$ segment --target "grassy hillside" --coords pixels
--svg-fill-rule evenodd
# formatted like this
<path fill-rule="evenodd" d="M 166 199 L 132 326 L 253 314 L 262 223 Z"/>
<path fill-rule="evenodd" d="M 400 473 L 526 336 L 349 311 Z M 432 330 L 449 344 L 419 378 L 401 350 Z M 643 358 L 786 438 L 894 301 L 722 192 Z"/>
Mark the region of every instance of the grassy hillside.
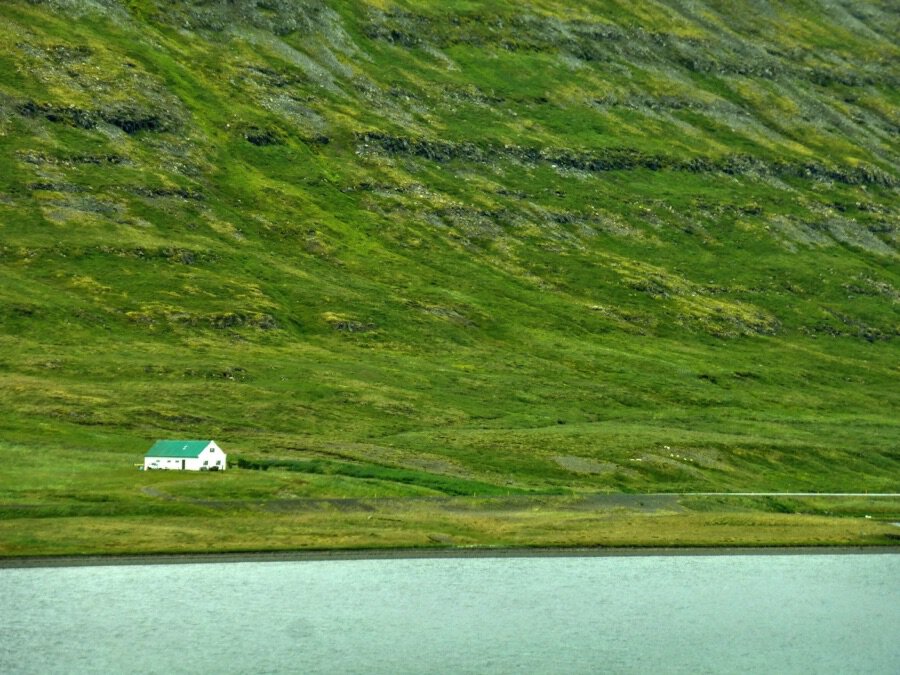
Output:
<path fill-rule="evenodd" d="M 660 2 L 239 0 L 10 0 L 0 5 L 0 502 L 9 532 L 30 528 L 22 515 L 56 518 L 171 514 L 194 500 L 278 500 L 427 496 L 743 490 L 900 491 L 900 142 L 900 9 L 894 1 Z M 139 474 L 132 467 L 155 438 L 214 438 L 245 466 L 230 478 Z"/>

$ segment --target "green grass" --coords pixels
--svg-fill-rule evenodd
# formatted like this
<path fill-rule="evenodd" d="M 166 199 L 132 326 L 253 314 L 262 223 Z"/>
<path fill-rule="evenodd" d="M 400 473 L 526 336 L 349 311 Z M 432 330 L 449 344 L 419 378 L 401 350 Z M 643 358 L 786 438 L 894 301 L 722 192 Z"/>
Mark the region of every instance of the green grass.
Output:
<path fill-rule="evenodd" d="M 34 517 L 67 538 L 65 519 L 199 518 L 248 518 L 256 526 L 275 514 L 245 511 L 284 499 L 397 499 L 456 499 L 548 495 L 563 500 L 599 492 L 760 491 L 900 491 L 898 197 L 897 17 L 878 3 L 865 3 L 855 19 L 816 1 L 783 3 L 773 10 L 751 3 L 739 18 L 723 2 L 704 2 L 691 14 L 675 3 L 565 2 L 331 2 L 265 9 L 250 1 L 213 5 L 136 0 L 114 9 L 73 0 L 54 8 L 20 0 L 0 8 L 0 457 L 0 508 L 7 537 Z M 132 469 L 155 438 L 215 438 L 232 456 L 259 467 L 216 476 L 149 475 Z M 550 517 L 506 536 L 488 526 L 459 541 L 506 545 L 541 543 Z M 433 512 L 376 542 L 354 534 L 346 545 L 418 545 Z M 16 544 L 15 551 L 98 550 L 72 534 L 71 542 Z M 166 549 L 164 538 L 134 550 Z M 264 546 L 248 538 L 221 546 Z"/>
<path fill-rule="evenodd" d="M 191 518 L 161 514 L 154 518 L 130 517 L 85 518 L 80 516 L 0 521 L 0 556 L 42 555 L 57 556 L 341 549 L 544 547 L 683 547 L 896 546 L 896 528 L 874 520 L 776 513 L 635 513 L 624 509 L 590 513 L 557 507 L 490 513 L 467 507 L 449 509 L 404 500 L 350 511 L 333 506 L 297 514 L 265 513 L 193 514 Z"/>

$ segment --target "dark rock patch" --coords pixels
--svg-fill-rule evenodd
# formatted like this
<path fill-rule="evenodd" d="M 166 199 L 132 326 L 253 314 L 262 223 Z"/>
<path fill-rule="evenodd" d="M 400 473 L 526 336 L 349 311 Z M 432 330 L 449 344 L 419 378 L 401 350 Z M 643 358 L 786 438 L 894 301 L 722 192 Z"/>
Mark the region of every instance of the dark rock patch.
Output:
<path fill-rule="evenodd" d="M 171 188 L 167 187 L 157 187 L 137 186 L 126 189 L 131 193 L 140 196 L 154 198 L 175 198 L 193 201 L 201 201 L 205 198 L 201 192 L 187 188 L 175 187 Z"/>
<path fill-rule="evenodd" d="M 244 133 L 244 139 L 256 146 L 284 145 L 284 141 L 279 132 L 271 129 L 265 129 L 257 127 L 250 127 Z"/>
<path fill-rule="evenodd" d="M 77 154 L 56 156 L 48 155 L 44 153 L 33 151 L 18 152 L 18 155 L 22 161 L 32 164 L 39 165 L 71 166 L 82 165 L 125 164 L 129 163 L 128 158 L 116 154 L 94 155 Z"/>
<path fill-rule="evenodd" d="M 330 324 L 333 329 L 340 332 L 357 333 L 363 333 L 372 331 L 376 329 L 377 325 L 371 322 L 367 323 L 355 321 L 337 321 Z"/>
<path fill-rule="evenodd" d="M 485 143 L 439 141 L 417 137 L 406 137 L 375 131 L 355 133 L 359 153 L 375 152 L 390 155 L 405 155 L 419 157 L 440 163 L 459 161 L 482 163 L 498 160 L 514 160 L 529 164 L 545 164 L 557 168 L 589 172 L 626 171 L 644 169 L 653 171 L 668 170 L 696 173 L 721 173 L 738 176 L 749 175 L 817 180 L 831 180 L 850 185 L 872 184 L 893 187 L 900 185 L 900 180 L 878 168 L 861 164 L 853 167 L 841 166 L 828 166 L 813 160 L 802 162 L 781 160 L 769 161 L 746 154 L 731 154 L 715 157 L 704 156 L 682 159 L 665 154 L 654 154 L 627 147 L 613 147 L 584 151 L 567 148 L 543 148 Z"/>
<path fill-rule="evenodd" d="M 33 191 L 47 191 L 54 192 L 75 193 L 87 191 L 86 187 L 70 183 L 57 183 L 44 181 L 27 184 L 27 189 Z"/>
<path fill-rule="evenodd" d="M 16 111 L 24 117 L 35 118 L 41 117 L 51 122 L 84 129 L 93 129 L 96 125 L 97 118 L 94 113 L 74 106 L 55 106 L 51 104 L 28 101 L 17 106 Z"/>
<path fill-rule="evenodd" d="M 85 129 L 94 129 L 101 121 L 112 125 L 131 135 L 144 131 L 157 132 L 169 131 L 177 127 L 174 116 L 162 111 L 155 111 L 133 105 L 95 110 L 88 110 L 71 105 L 58 105 L 28 101 L 18 105 L 15 110 L 22 116 L 32 118 L 43 118 L 50 122 Z"/>
<path fill-rule="evenodd" d="M 175 126 L 174 121 L 171 117 L 163 113 L 152 111 L 135 106 L 116 108 L 100 110 L 99 116 L 102 120 L 119 128 L 129 135 L 144 131 L 156 132 L 169 131 Z"/>

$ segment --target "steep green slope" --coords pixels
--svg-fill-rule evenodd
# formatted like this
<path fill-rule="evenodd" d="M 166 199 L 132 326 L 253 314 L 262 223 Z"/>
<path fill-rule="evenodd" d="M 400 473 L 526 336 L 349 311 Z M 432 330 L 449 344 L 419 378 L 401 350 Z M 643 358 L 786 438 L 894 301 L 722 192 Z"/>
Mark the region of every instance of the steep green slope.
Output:
<path fill-rule="evenodd" d="M 250 498 L 624 490 L 899 490 L 900 148 L 900 11 L 894 2 L 519 2 L 11 0 L 0 8 L 0 462 L 16 468 L 0 486 L 0 502 L 64 503 L 90 471 L 136 460 L 155 437 L 211 437 L 247 461 L 276 460 L 294 476 L 229 482 L 230 495 Z M 173 478 L 170 493 L 196 498 L 216 489 Z M 112 499 L 125 475 L 86 489 Z M 63 458 L 51 468 L 31 455 L 49 447 Z"/>

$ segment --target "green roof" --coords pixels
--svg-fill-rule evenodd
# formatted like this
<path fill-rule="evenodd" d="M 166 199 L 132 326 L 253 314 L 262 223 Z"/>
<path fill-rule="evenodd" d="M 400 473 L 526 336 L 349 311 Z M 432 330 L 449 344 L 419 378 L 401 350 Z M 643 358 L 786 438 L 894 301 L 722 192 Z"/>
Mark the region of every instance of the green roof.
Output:
<path fill-rule="evenodd" d="M 144 456 L 151 457 L 188 458 L 197 457 L 212 441 L 208 440 L 158 440 Z"/>

